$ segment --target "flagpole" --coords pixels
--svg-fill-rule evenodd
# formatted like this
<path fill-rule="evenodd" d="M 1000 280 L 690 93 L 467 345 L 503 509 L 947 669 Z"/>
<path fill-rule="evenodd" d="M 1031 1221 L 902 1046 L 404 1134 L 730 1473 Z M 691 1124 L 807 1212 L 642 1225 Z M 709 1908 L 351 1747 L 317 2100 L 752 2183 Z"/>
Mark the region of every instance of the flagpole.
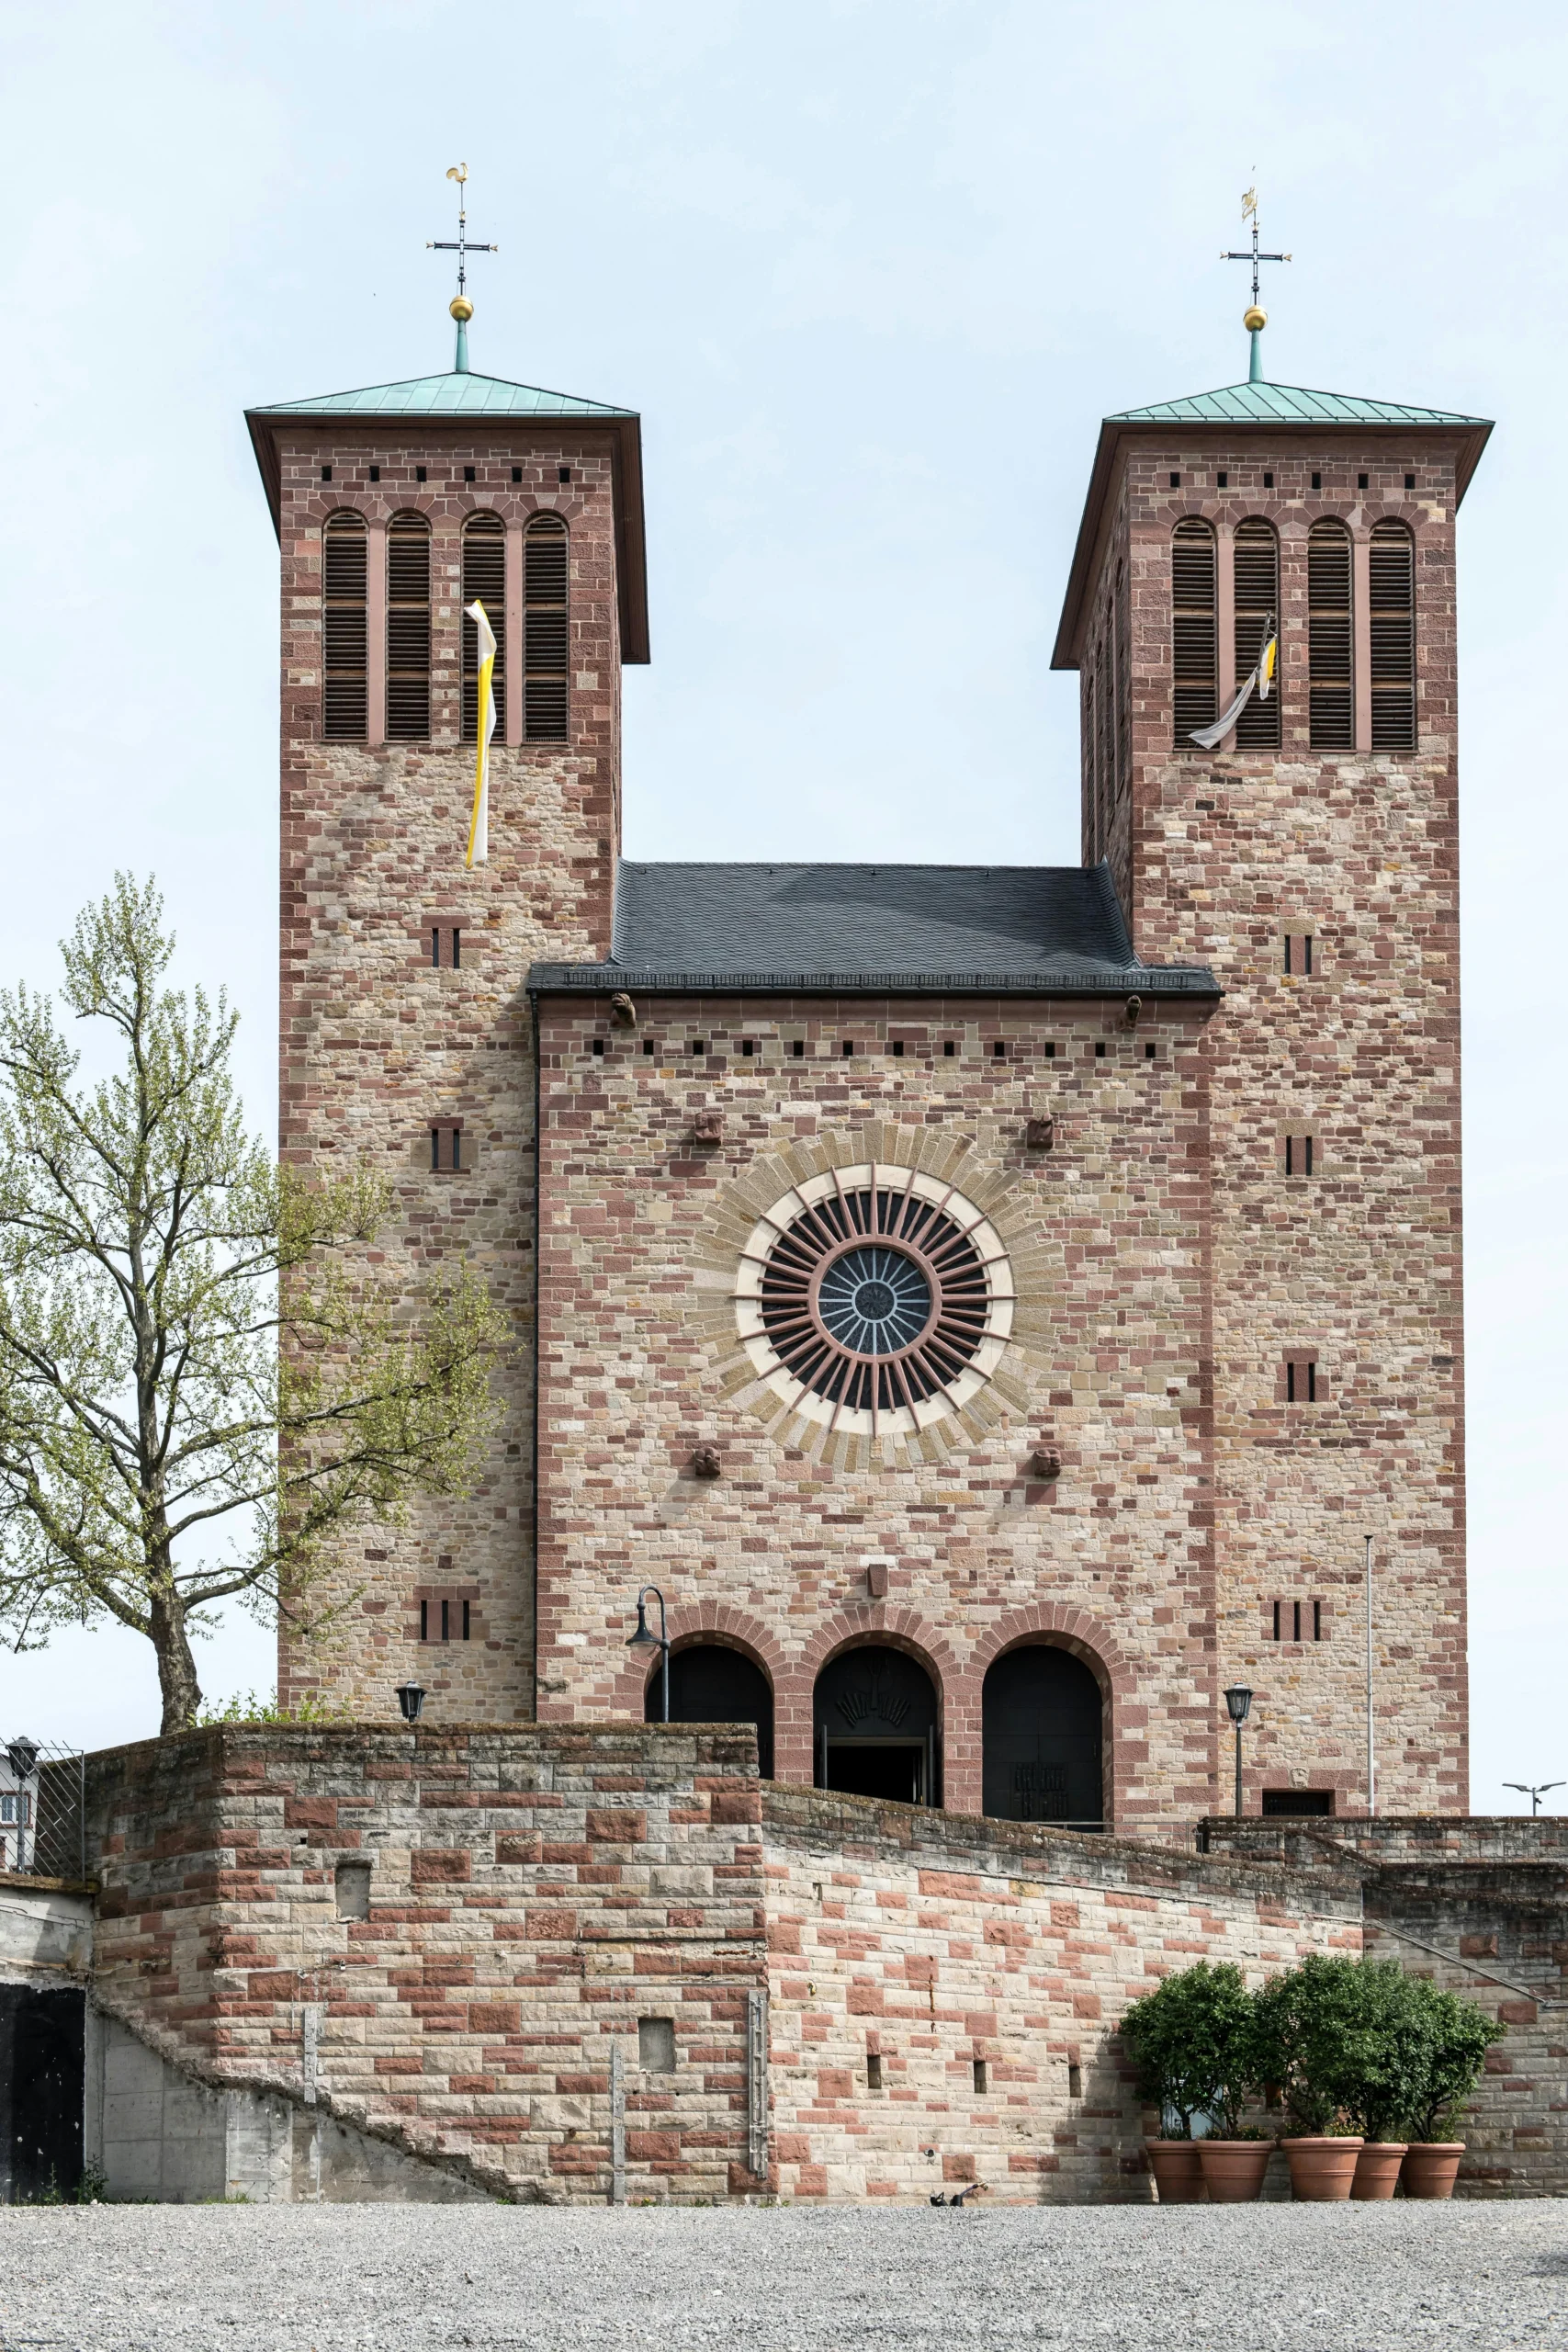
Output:
<path fill-rule="evenodd" d="M 1366 1637 L 1366 1752 L 1369 1819 L 1376 1814 L 1375 1757 L 1373 1703 L 1373 1615 L 1372 1594 L 1372 1538 L 1369 1533 L 1365 1538 Z"/>

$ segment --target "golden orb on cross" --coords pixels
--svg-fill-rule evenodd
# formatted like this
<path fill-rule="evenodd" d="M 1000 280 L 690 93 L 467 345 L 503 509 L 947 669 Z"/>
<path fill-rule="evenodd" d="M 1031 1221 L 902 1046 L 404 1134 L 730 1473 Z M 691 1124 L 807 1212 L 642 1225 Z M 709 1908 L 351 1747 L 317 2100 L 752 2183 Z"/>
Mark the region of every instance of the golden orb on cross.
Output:
<path fill-rule="evenodd" d="M 471 301 L 464 295 L 458 295 L 449 304 L 449 312 L 453 319 L 460 323 L 466 324 L 473 316 L 474 307 Z"/>
<path fill-rule="evenodd" d="M 1267 312 L 1258 306 L 1250 306 L 1244 314 L 1243 324 L 1247 331 L 1254 333 L 1261 331 L 1267 325 Z"/>

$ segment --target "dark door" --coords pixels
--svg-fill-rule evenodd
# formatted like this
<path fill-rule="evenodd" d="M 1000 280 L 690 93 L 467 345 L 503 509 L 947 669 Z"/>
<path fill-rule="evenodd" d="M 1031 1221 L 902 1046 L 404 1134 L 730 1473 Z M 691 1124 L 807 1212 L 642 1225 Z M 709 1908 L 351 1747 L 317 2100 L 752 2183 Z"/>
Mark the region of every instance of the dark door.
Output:
<path fill-rule="evenodd" d="M 687 1723 L 751 1723 L 757 1727 L 760 1774 L 766 1779 L 773 1776 L 773 1698 L 770 1681 L 761 1668 L 739 1651 L 716 1644 L 698 1644 L 672 1653 L 670 1662 L 671 1721 Z M 645 1696 L 645 1720 L 658 1721 L 660 1710 L 660 1678 L 657 1666 Z"/>
<path fill-rule="evenodd" d="M 930 1678 L 915 1659 L 889 1646 L 869 1645 L 842 1653 L 818 1675 L 815 1691 L 816 1783 L 818 1787 L 908 1804 L 935 1804 L 940 1801 L 936 1695 Z"/>
<path fill-rule="evenodd" d="M 987 1671 L 983 1689 L 983 1808 L 990 1817 L 1090 1828 L 1102 1827 L 1101 1691 L 1091 1669 L 1067 1651 L 1046 1645 L 1032 1645 L 1005 1653 Z"/>
<path fill-rule="evenodd" d="M 74 2199 L 82 2181 L 85 2055 L 85 1995 L 80 1989 L 0 1985 L 0 2041 L 8 2044 L 9 2066 L 0 2064 L 0 2076 L 9 2075 L 10 2101 L 8 2137 L 12 2202 L 32 2202 L 47 2196 Z"/>

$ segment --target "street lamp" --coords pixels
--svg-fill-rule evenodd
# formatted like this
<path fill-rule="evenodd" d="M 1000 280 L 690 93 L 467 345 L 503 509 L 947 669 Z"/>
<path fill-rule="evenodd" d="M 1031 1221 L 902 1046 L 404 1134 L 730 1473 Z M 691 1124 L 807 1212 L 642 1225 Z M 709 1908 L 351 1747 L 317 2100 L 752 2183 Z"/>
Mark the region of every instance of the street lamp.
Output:
<path fill-rule="evenodd" d="M 19 1736 L 7 1744 L 5 1753 L 8 1763 L 19 1785 L 17 1805 L 17 1867 L 19 1871 L 27 1868 L 27 1843 L 28 1799 L 25 1792 L 25 1784 L 36 1770 L 40 1751 L 39 1744 L 25 1736 Z M 35 1827 L 34 1869 L 37 1865 L 36 1838 L 37 1833 Z"/>
<path fill-rule="evenodd" d="M 1505 1786 L 1530 1795 L 1532 1800 L 1532 1818 L 1539 1814 L 1540 1797 L 1553 1789 L 1568 1784 L 1561 1781 L 1552 1783 L 1538 1784 L 1505 1783 Z"/>
<path fill-rule="evenodd" d="M 1248 1716 L 1253 1695 L 1250 1688 L 1237 1685 L 1227 1688 L 1224 1693 L 1231 1720 L 1235 1727 L 1235 1813 L 1239 1819 L 1243 1814 L 1242 1728 Z"/>
<path fill-rule="evenodd" d="M 396 1686 L 396 1693 L 404 1720 L 412 1725 L 419 1721 L 426 1693 L 424 1688 L 412 1681 Z"/>
<path fill-rule="evenodd" d="M 649 1586 L 640 1590 L 637 1601 L 637 1627 L 626 1645 L 642 1652 L 656 1649 L 661 1653 L 661 1720 L 668 1724 L 670 1718 L 669 1659 L 670 1652 L 664 1599 L 658 1587 Z M 648 1626 L 645 1604 L 649 1594 L 658 1600 L 660 1613 L 660 1632 L 655 1636 Z"/>

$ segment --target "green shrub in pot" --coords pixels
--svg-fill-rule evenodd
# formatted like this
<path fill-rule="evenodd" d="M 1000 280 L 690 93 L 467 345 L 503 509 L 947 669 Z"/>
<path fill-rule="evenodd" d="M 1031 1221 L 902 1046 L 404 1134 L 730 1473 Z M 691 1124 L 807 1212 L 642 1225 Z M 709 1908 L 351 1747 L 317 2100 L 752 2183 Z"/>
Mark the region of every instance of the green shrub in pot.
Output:
<path fill-rule="evenodd" d="M 1484 2071 L 1486 2049 L 1506 2036 L 1506 2028 L 1472 2001 L 1415 1977 L 1409 1983 L 1420 1988 L 1429 2041 L 1428 2072 L 1419 2092 L 1400 2119 L 1400 2130 L 1411 2143 L 1441 2143 L 1452 2140 L 1461 2114 Z"/>
<path fill-rule="evenodd" d="M 1353 2130 L 1346 2120 L 1373 2066 L 1367 1993 L 1359 1962 L 1314 1953 L 1295 1969 L 1269 1981 L 1255 1998 L 1258 2063 L 1264 2080 L 1279 2088 L 1288 2113 L 1292 2135 L 1330 2135 Z"/>
<path fill-rule="evenodd" d="M 1137 2068 L 1141 2096 L 1158 2109 L 1163 2120 L 1174 2114 L 1181 2128 L 1165 2136 L 1190 2139 L 1194 2116 L 1206 2116 L 1213 2137 L 1237 2137 L 1242 2109 L 1255 2096 L 1259 2081 L 1254 2001 L 1235 1964 L 1200 1962 L 1168 1978 L 1127 2009 L 1119 2031 Z"/>
<path fill-rule="evenodd" d="M 1438 2027 L 1434 2000 L 1443 1998 L 1428 1982 L 1407 1973 L 1398 1961 L 1364 1959 L 1346 1966 L 1347 2014 L 1353 2021 L 1359 2057 L 1357 2076 L 1344 2087 L 1343 2105 L 1348 2127 L 1371 2143 L 1406 2140 L 1408 2120 L 1423 2108 L 1437 2056 Z"/>

